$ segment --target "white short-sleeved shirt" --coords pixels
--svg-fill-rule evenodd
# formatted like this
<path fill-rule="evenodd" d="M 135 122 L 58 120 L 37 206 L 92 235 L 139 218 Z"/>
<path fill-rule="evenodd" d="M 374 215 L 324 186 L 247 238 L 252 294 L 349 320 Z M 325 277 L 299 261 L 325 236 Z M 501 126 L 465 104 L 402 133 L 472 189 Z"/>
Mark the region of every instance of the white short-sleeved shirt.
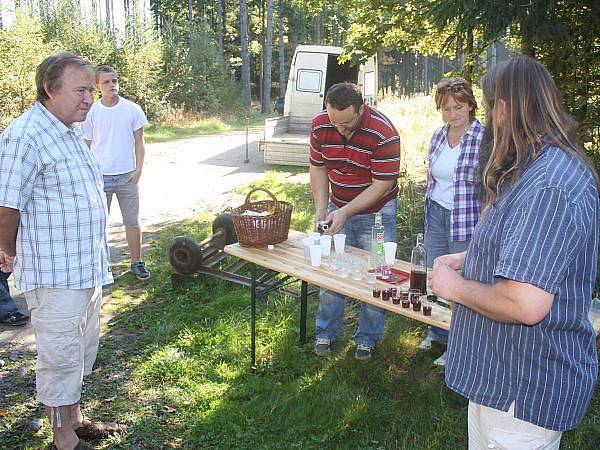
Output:
<path fill-rule="evenodd" d="M 431 199 L 441 205 L 448 210 L 452 210 L 454 203 L 454 184 L 455 170 L 461 151 L 460 143 L 455 147 L 450 147 L 446 139 L 444 147 L 438 157 L 433 164 L 431 168 L 431 175 L 436 182 L 430 195 Z"/>
<path fill-rule="evenodd" d="M 133 172 L 136 168 L 134 141 L 134 132 L 148 124 L 147 118 L 139 105 L 120 96 L 118 103 L 111 107 L 104 106 L 99 99 L 95 102 L 82 125 L 82 131 L 84 139 L 91 141 L 91 149 L 102 170 L 104 175 L 115 175 Z"/>

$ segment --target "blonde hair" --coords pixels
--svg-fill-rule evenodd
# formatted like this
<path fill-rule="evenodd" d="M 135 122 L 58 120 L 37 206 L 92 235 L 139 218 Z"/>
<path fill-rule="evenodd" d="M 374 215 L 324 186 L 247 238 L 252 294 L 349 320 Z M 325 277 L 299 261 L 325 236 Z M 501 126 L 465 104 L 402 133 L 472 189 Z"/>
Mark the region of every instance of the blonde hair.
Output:
<path fill-rule="evenodd" d="M 435 97 L 436 109 L 439 110 L 443 107 L 444 103 L 449 96 L 459 103 L 468 103 L 472 108 L 469 113 L 471 122 L 475 119 L 475 112 L 478 106 L 471 87 L 470 83 L 461 77 L 442 78 L 436 85 Z"/>
<path fill-rule="evenodd" d="M 536 159 L 543 144 L 559 147 L 568 153 L 577 156 L 591 171 L 598 185 L 598 176 L 578 140 L 576 122 L 565 112 L 558 89 L 547 69 L 540 63 L 529 57 L 516 57 L 503 63 L 498 69 L 496 83 L 493 116 L 493 125 L 494 133 L 492 154 L 484 172 L 484 184 L 487 194 L 486 202 L 483 208 L 487 208 L 497 200 L 502 186 L 507 180 L 513 184 L 519 179 L 527 166 Z M 499 125 L 499 108 L 503 108 L 503 119 Z"/>

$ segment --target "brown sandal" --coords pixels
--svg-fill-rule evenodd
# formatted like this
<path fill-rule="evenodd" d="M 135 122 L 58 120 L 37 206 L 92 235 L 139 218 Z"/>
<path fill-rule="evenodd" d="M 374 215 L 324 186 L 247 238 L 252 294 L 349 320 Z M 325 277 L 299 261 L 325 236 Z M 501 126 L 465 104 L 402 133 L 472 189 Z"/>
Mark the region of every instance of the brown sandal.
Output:
<path fill-rule="evenodd" d="M 102 439 L 107 438 L 121 431 L 121 427 L 117 423 L 109 422 L 93 422 L 88 420 L 84 420 L 81 426 L 74 430 L 77 436 L 81 439 Z"/>
<path fill-rule="evenodd" d="M 91 448 L 86 445 L 80 440 L 79 440 L 77 444 L 74 448 L 73 450 L 92 450 Z M 52 450 L 58 450 L 55 444 L 53 442 L 52 446 Z"/>

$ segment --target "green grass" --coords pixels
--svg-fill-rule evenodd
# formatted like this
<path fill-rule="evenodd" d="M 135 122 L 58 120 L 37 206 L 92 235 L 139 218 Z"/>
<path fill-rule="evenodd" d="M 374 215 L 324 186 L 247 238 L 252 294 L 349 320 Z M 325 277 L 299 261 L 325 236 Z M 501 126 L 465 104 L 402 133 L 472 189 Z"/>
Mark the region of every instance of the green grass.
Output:
<path fill-rule="evenodd" d="M 195 137 L 204 135 L 217 134 L 238 131 L 244 131 L 246 127 L 246 119 L 242 117 L 226 118 L 213 117 L 204 119 L 187 120 L 176 125 L 157 123 L 153 123 L 144 129 L 144 133 L 146 143 L 158 143 Z M 248 124 L 251 131 L 261 130 L 264 126 L 264 121 L 268 116 L 257 114 L 252 114 Z"/>
<path fill-rule="evenodd" d="M 122 264 L 114 268 L 117 277 L 110 302 L 103 310 L 112 315 L 104 334 L 94 372 L 86 382 L 82 403 L 85 415 L 98 419 L 115 420 L 126 425 L 123 435 L 95 443 L 95 448 L 266 449 L 464 449 L 467 445 L 466 400 L 449 391 L 444 384 L 442 371 L 431 363 L 442 351 L 438 346 L 423 352 L 416 347 L 427 331 L 425 326 L 393 314 L 388 316 L 384 338 L 371 361 L 355 362 L 352 336 L 358 322 L 358 308 L 353 304 L 346 307 L 344 329 L 329 358 L 322 359 L 311 354 L 317 298 L 309 298 L 309 344 L 299 346 L 299 303 L 295 297 L 273 295 L 257 304 L 257 372 L 250 372 L 250 298 L 248 288 L 199 276 L 174 287 L 170 281 L 171 268 L 165 255 L 172 239 L 182 234 L 200 241 L 209 235 L 212 217 L 203 216 L 162 228 L 151 242 L 154 249 L 147 259 L 153 276 L 149 283 L 138 283 Z M 39 434 L 28 431 L 29 422 L 44 415 L 34 396 L 33 352 L 0 368 L 0 448 L 36 448 L 49 443 L 51 436 L 46 419 Z M 403 134 L 404 154 L 398 215 L 399 254 L 406 259 L 417 232 L 422 230 L 423 176 L 411 162 L 421 159 L 429 136 L 416 125 L 418 121 L 407 114 L 405 122 L 397 121 Z M 259 185 L 270 189 L 280 199 L 294 203 L 292 227 L 303 231 L 311 228 L 313 211 L 306 169 L 283 167 L 271 169 Z M 562 449 L 596 449 L 600 432 L 600 396 L 597 390 L 581 427 L 564 435 Z M 398 116 L 413 110 L 410 103 L 395 106 Z M 0 357 L 6 361 L 9 349 L 1 349 Z M 239 187 L 239 193 L 248 193 L 250 186 Z"/>

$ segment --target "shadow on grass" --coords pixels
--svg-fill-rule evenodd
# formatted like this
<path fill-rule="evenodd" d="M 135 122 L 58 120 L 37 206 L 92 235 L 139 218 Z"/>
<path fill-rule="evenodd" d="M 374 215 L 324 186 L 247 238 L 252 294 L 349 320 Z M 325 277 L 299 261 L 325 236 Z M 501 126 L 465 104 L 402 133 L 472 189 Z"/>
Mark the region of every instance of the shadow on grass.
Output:
<path fill-rule="evenodd" d="M 114 314 L 103 336 L 95 370 L 86 382 L 82 401 L 85 415 L 95 419 L 116 420 L 126 425 L 125 433 L 112 439 L 93 443 L 97 448 L 154 449 L 170 448 L 211 449 L 373 449 L 386 448 L 429 449 L 466 447 L 466 401 L 445 389 L 441 370 L 431 364 L 442 351 L 439 347 L 423 353 L 415 348 L 425 333 L 425 327 L 392 314 L 388 315 L 385 336 L 372 360 L 358 363 L 353 357 L 352 335 L 357 325 L 358 307 L 347 305 L 343 333 L 334 345 L 332 356 L 322 359 L 312 355 L 312 338 L 317 298 L 309 299 L 309 344 L 298 346 L 299 306 L 295 298 L 272 295 L 258 306 L 258 371 L 250 373 L 250 302 L 248 289 L 199 276 L 174 288 L 169 281 L 171 270 L 164 255 L 173 237 L 186 234 L 199 242 L 209 234 L 210 220 L 205 217 L 198 221 L 189 220 L 167 226 L 153 237 L 155 248 L 148 260 L 154 277 L 146 285 L 125 274 L 117 278 L 109 308 Z M 33 448 L 49 441 L 47 424 L 39 437 L 27 430 L 30 419 L 41 416 L 41 407 L 33 401 L 33 377 L 26 371 L 21 383 L 12 387 L 20 395 L 7 397 L 5 407 L 11 411 L 1 430 L 3 446 Z M 597 394 L 582 426 L 564 437 L 563 448 L 594 449 L 600 430 L 600 400 Z M 305 205 L 306 185 L 293 180 L 281 193 L 268 176 L 266 185 L 282 198 Z M 293 227 L 306 230 L 310 224 L 299 207 Z M 14 378 L 20 371 L 17 365 L 9 370 Z M 292 181 L 297 173 L 288 176 Z"/>

